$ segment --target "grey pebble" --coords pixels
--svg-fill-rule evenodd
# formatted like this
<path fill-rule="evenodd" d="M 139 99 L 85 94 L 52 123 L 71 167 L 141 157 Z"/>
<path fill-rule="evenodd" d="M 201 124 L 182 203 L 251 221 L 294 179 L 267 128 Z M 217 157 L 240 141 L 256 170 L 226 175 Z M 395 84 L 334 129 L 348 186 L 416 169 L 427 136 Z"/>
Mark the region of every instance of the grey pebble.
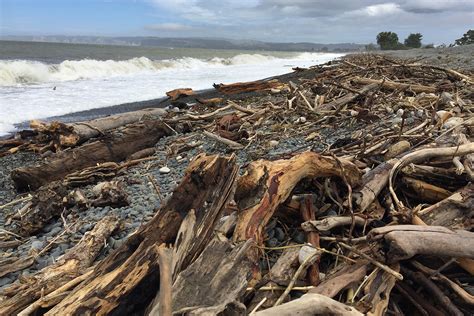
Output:
<path fill-rule="evenodd" d="M 285 240 L 285 235 L 284 230 L 279 227 L 277 227 L 273 230 L 275 231 L 275 236 L 274 236 L 279 242 L 280 240 L 280 242 Z"/>
<path fill-rule="evenodd" d="M 306 241 L 306 237 L 304 233 L 300 231 L 298 231 L 293 235 L 293 239 L 296 243 L 301 244 L 305 243 Z"/>
<path fill-rule="evenodd" d="M 266 241 L 267 248 L 268 247 L 277 247 L 279 243 L 277 239 L 275 238 L 271 238 Z"/>
<path fill-rule="evenodd" d="M 40 250 L 43 248 L 44 244 L 44 242 L 36 240 L 34 241 L 33 241 L 31 245 L 31 249 Z"/>

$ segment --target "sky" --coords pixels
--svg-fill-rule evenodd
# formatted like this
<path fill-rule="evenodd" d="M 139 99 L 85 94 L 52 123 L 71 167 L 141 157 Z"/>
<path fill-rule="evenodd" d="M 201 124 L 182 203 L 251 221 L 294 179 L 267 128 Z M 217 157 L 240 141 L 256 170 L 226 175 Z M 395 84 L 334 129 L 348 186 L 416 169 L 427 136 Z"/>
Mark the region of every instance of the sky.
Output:
<path fill-rule="evenodd" d="M 206 37 L 260 40 L 272 42 L 363 43 L 375 42 L 376 35 L 382 31 L 393 31 L 397 33 L 401 42 L 410 33 L 423 33 L 423 43 L 448 44 L 453 42 L 469 29 L 474 29 L 474 0 L 400 0 L 396 1 L 356 0 L 0 0 L 0 35 L 80 35 L 105 36 Z"/>

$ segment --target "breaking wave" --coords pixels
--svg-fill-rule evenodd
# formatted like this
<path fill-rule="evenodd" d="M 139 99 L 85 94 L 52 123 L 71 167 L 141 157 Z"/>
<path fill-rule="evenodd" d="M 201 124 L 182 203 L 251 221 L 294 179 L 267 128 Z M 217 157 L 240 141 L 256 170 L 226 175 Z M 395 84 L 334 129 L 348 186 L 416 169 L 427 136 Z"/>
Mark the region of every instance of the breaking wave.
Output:
<path fill-rule="evenodd" d="M 110 77 L 141 73 L 151 73 L 161 71 L 165 69 L 192 69 L 212 66 L 217 67 L 230 65 L 259 64 L 279 59 L 277 57 L 254 54 L 240 54 L 233 57 L 227 58 L 222 58 L 216 57 L 206 60 L 188 57 L 172 60 L 151 60 L 146 57 L 140 57 L 122 61 L 85 59 L 81 60 L 66 60 L 58 64 L 48 64 L 37 61 L 23 60 L 6 60 L 0 61 L 0 86 L 12 86 L 22 84 L 33 84 L 60 81 L 68 81 L 92 78 Z"/>

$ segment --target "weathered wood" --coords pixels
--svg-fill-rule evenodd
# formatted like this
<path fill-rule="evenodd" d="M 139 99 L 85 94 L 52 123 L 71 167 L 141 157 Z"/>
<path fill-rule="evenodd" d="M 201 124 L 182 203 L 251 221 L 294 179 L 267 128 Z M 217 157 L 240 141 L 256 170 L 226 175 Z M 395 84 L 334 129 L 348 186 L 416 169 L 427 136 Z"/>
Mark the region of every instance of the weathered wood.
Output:
<path fill-rule="evenodd" d="M 385 315 L 388 307 L 391 292 L 397 280 L 393 275 L 383 270 L 377 270 L 376 272 L 370 275 L 369 279 L 364 287 L 365 299 L 364 301 L 371 302 L 366 311 L 366 316 L 381 316 Z M 400 271 L 400 267 L 398 263 L 394 263 L 390 268 L 398 272 Z"/>
<path fill-rule="evenodd" d="M 262 283 L 263 286 L 270 287 L 278 287 L 280 284 L 285 285 L 289 282 L 296 271 L 298 262 L 298 257 L 300 249 L 299 246 L 285 249 L 263 280 L 268 283 Z M 252 299 L 251 303 L 249 305 L 249 310 L 253 310 L 263 299 L 266 299 L 261 308 L 268 308 L 272 307 L 282 292 L 276 290 L 274 291 L 257 291 Z"/>
<path fill-rule="evenodd" d="M 345 105 L 353 101 L 357 98 L 368 93 L 369 92 L 374 90 L 378 88 L 380 84 L 376 83 L 372 83 L 360 89 L 359 93 L 348 93 L 344 96 L 327 103 L 322 105 L 322 109 L 328 110 L 331 109 L 336 109 L 336 111 L 340 111 L 344 105 Z"/>
<path fill-rule="evenodd" d="M 442 188 L 425 182 L 421 180 L 415 179 L 408 177 L 403 177 L 402 180 L 403 184 L 407 186 L 408 189 L 406 193 L 409 195 L 413 196 L 420 200 L 428 202 L 438 202 L 450 196 L 452 192 Z"/>
<path fill-rule="evenodd" d="M 361 212 L 365 211 L 370 205 L 375 200 L 382 190 L 388 183 L 390 171 L 398 160 L 396 159 L 392 159 L 379 165 L 370 171 L 362 177 L 362 183 L 353 193 L 354 202 L 358 206 L 358 210 Z"/>
<path fill-rule="evenodd" d="M 158 291 L 158 256 L 156 250 L 157 245 L 174 242 L 182 221 L 190 210 L 194 210 L 197 218 L 212 218 L 223 211 L 232 190 L 237 169 L 234 157 L 227 158 L 218 156 L 199 155 L 190 164 L 181 182 L 174 191 L 170 199 L 157 212 L 153 219 L 145 225 L 136 233 L 129 237 L 125 243 L 100 263 L 95 269 L 91 276 L 56 306 L 46 314 L 51 315 L 80 315 L 89 313 L 94 314 L 121 314 L 135 311 L 144 310 Z M 201 235 L 212 233 L 212 228 L 207 228 Z M 198 248 L 203 245 L 192 246 Z"/>
<path fill-rule="evenodd" d="M 194 92 L 192 88 L 179 88 L 181 89 L 176 89 L 166 92 L 166 95 L 173 101 L 174 101 L 182 97 L 187 96 L 194 95 Z"/>
<path fill-rule="evenodd" d="M 285 201 L 299 181 L 305 178 L 312 178 L 344 175 L 352 186 L 360 180 L 360 173 L 357 167 L 347 160 L 339 159 L 343 169 L 342 171 L 335 158 L 323 156 L 313 152 L 305 152 L 287 160 L 268 161 L 262 160 L 251 163 L 246 172 L 238 181 L 235 199 L 240 211 L 237 225 L 234 234 L 234 241 L 253 239 L 258 243 L 262 242 L 262 232 L 265 226 L 279 205 Z"/>
<path fill-rule="evenodd" d="M 32 167 L 23 167 L 12 170 L 11 177 L 17 190 L 35 190 L 41 186 L 51 181 L 61 179 L 68 174 L 78 170 L 93 166 L 99 163 L 110 162 L 118 162 L 124 160 L 131 154 L 148 147 L 154 146 L 161 137 L 173 134 L 171 129 L 164 124 L 159 120 L 151 120 L 140 123 L 135 123 L 114 131 L 102 139 L 62 153 L 54 157 L 48 161 Z"/>
<path fill-rule="evenodd" d="M 148 119 L 154 119 L 165 114 L 166 110 L 159 108 L 149 108 L 140 110 L 116 114 L 87 121 L 68 124 L 68 126 L 73 127 L 73 133 L 78 136 L 78 140 L 77 144 L 80 144 L 88 140 L 99 136 L 104 133 L 116 128 Z"/>
<path fill-rule="evenodd" d="M 252 240 L 234 246 L 231 242 L 224 237 L 220 236 L 213 239 L 195 262 L 179 274 L 173 286 L 173 313 L 180 314 L 185 312 L 195 315 L 199 314 L 203 315 L 210 311 L 213 315 L 225 312 L 227 306 L 237 301 L 244 292 L 251 277 L 252 273 L 252 265 L 248 257 L 248 253 L 252 246 Z"/>
<path fill-rule="evenodd" d="M 333 274 L 326 277 L 323 282 L 316 287 L 310 290 L 309 293 L 320 294 L 332 298 L 336 296 L 342 289 L 348 288 L 356 284 L 366 276 L 368 270 L 369 262 L 361 260 L 355 264 L 351 265 L 347 265 Z"/>
<path fill-rule="evenodd" d="M 465 174 L 458 175 L 454 169 L 448 169 L 437 167 L 411 164 L 401 169 L 401 171 L 403 174 L 413 178 L 426 181 L 432 184 L 436 184 L 449 189 L 455 188 L 459 188 L 459 186 L 463 186 L 468 184 L 468 180 Z"/>
<path fill-rule="evenodd" d="M 359 77 L 355 77 L 350 79 L 356 83 L 365 85 L 372 84 L 377 84 L 386 89 L 393 90 L 403 90 L 403 91 L 407 90 L 419 93 L 425 92 L 426 93 L 436 93 L 436 88 L 431 86 L 427 86 L 416 84 L 412 84 L 400 83 L 387 80 L 379 80 Z"/>
<path fill-rule="evenodd" d="M 348 316 L 360 316 L 364 315 L 354 308 L 334 300 L 328 297 L 318 294 L 314 294 L 305 294 L 300 298 L 278 306 L 274 307 L 255 313 L 256 316 L 291 316 L 295 315 L 308 316 L 314 315 L 335 316 L 347 315 Z"/>
<path fill-rule="evenodd" d="M 448 257 L 474 259 L 474 233 L 462 230 L 454 231 L 444 227 L 436 226 L 396 225 L 395 225 L 372 229 L 369 233 L 368 239 L 374 241 L 378 240 L 384 242 L 384 256 L 388 262 L 395 262 L 413 257 L 418 254 Z"/>
<path fill-rule="evenodd" d="M 421 210 L 417 214 L 426 224 L 434 226 L 442 226 L 450 228 L 463 228 L 469 231 L 472 227 L 472 220 L 474 217 L 474 184 L 471 183 L 445 199 L 435 204 Z"/>
<path fill-rule="evenodd" d="M 9 297 L 0 305 L 0 315 L 13 315 L 24 309 L 30 304 L 42 296 L 50 293 L 83 273 L 91 265 L 102 248 L 110 234 L 118 227 L 118 220 L 112 216 L 107 216 L 97 223 L 93 230 L 85 234 L 79 243 L 72 248 L 58 261 L 52 265 L 48 266 L 32 276 L 26 277 L 24 282 L 20 283 L 15 283 L 3 290 L 0 294 Z"/>
<path fill-rule="evenodd" d="M 281 89 L 285 87 L 285 84 L 282 83 L 275 79 L 273 80 L 266 80 L 247 82 L 241 82 L 229 84 L 214 84 L 214 88 L 220 92 L 226 94 L 233 94 L 250 92 L 267 90 L 276 89 Z"/>

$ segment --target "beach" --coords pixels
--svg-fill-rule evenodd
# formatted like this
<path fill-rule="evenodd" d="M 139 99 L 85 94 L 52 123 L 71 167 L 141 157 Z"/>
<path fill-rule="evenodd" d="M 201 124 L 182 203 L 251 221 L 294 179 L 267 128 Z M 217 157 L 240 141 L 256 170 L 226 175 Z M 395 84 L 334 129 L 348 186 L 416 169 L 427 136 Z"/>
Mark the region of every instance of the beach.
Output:
<path fill-rule="evenodd" d="M 270 161 L 290 159 L 308 151 L 334 158 L 335 170 L 343 169 L 335 154 L 353 162 L 362 157 L 356 173 L 369 172 L 384 161 L 386 152 L 381 149 L 374 140 L 394 139 L 430 120 L 432 114 L 427 104 L 440 97 L 432 92 L 414 92 L 398 88 L 391 91 L 399 94 L 399 102 L 386 91 L 372 106 L 360 89 L 368 87 L 369 83 L 360 84 L 344 81 L 355 72 L 369 68 L 370 64 L 352 64 L 370 59 L 373 53 L 350 54 L 341 60 L 342 54 L 316 54 L 281 57 L 257 57 L 257 61 L 224 65 L 221 59 L 217 64 L 167 70 L 167 83 L 157 88 L 152 75 L 139 73 L 150 83 L 136 82 L 140 89 L 154 91 L 150 94 L 138 92 L 130 100 L 119 94 L 101 103 L 100 95 L 88 95 L 89 105 L 61 112 L 28 117 L 11 117 L 2 132 L 10 132 L 13 125 L 27 119 L 40 118 L 48 122 L 57 120 L 64 123 L 83 121 L 148 108 L 168 108 L 164 118 L 171 129 L 153 145 L 153 153 L 130 167 L 121 168 L 109 181 L 120 183 L 127 205 L 76 205 L 50 218 L 36 232 L 21 237 L 15 246 L 4 248 L 5 253 L 12 257 L 21 258 L 33 256 L 31 264 L 0 277 L 0 291 L 21 278 L 30 276 L 57 262 L 105 217 L 113 216 L 120 227 L 107 235 L 104 248 L 96 253 L 90 264 L 107 258 L 114 250 L 124 248 L 129 238 L 153 219 L 158 209 L 171 199 L 176 188 L 186 176 L 186 169 L 198 155 L 216 155 L 234 157 L 239 174 L 243 174 L 247 166 L 260 159 Z M 0 226 L 15 234 L 22 232 L 22 219 L 14 214 L 23 213 L 32 193 L 18 193 L 10 174 L 15 169 L 47 162 L 57 156 L 52 149 L 57 139 L 52 138 L 50 143 L 40 144 L 47 148 L 39 154 L 23 149 L 0 158 Z M 474 45 L 462 47 L 437 49 L 420 49 L 383 53 L 373 58 L 385 69 L 396 63 L 434 65 L 452 69 L 470 77 L 474 69 Z M 306 233 L 297 226 L 285 225 L 282 218 L 268 221 L 264 246 L 270 248 L 305 243 Z M 212 87 L 212 83 L 233 83 L 237 75 L 240 82 L 264 79 L 262 83 L 277 82 L 274 87 L 227 94 Z M 235 130 L 229 129 L 229 139 L 241 146 L 236 149 L 224 141 L 207 136 L 203 131 L 219 134 L 220 108 L 232 109 L 226 128 L 236 122 L 241 125 Z M 472 86 L 435 69 L 436 79 L 414 76 L 423 72 L 415 67 L 413 78 L 417 78 L 422 88 L 431 87 L 450 78 L 459 86 L 465 98 Z M 298 194 L 313 185 L 327 193 L 338 186 L 352 189 L 350 176 L 339 182 L 305 183 L 290 194 Z M 198 93 L 174 101 L 164 97 L 165 92 L 180 88 L 192 88 Z M 463 99 L 464 107 L 459 106 L 461 101 L 451 99 L 460 119 L 467 119 L 473 102 L 472 98 Z M 416 130 L 402 140 L 410 140 L 409 149 L 415 149 L 419 142 L 433 142 L 431 137 Z M 108 94 L 113 94 L 114 89 L 122 89 L 139 76 L 127 78 L 117 75 L 115 88 L 107 85 Z M 58 87 L 54 93 L 59 93 L 74 81 L 67 80 L 60 83 L 55 81 L 39 84 L 38 89 Z M 93 200 L 96 183 L 88 183 L 78 187 L 87 200 Z M 337 203 L 324 211 L 325 216 L 333 216 L 342 210 L 341 197 L 331 196 Z M 100 133 L 99 140 L 127 135 L 122 128 Z M 341 105 L 332 106 L 330 102 L 353 93 L 352 99 Z M 79 91 L 76 96 L 101 87 L 90 87 L 103 79 L 93 78 L 87 85 L 87 90 Z M 265 259 L 273 264 L 279 259 L 281 251 L 272 251 Z M 198 99 L 209 100 L 223 97 L 218 105 L 200 104 Z M 74 151 L 74 147 L 58 149 L 58 156 Z M 453 91 L 449 81 L 447 90 L 452 99 Z M 370 154 L 359 156 L 360 152 L 371 148 Z M 394 143 L 387 143 L 383 149 L 388 151 Z M 462 187 L 455 181 L 452 190 Z M 332 96 L 329 100 L 320 99 L 325 95 Z M 24 200 L 4 207 L 8 202 Z M 373 82 L 369 92 L 376 91 Z M 387 221 L 381 215 L 376 221 Z M 18 107 L 13 107 L 7 111 L 18 111 Z M 345 166 L 350 169 L 353 164 L 348 162 Z M 53 196 L 61 202 L 63 196 Z M 377 83 L 382 87 L 385 82 L 381 80 Z M 295 99 L 293 108 L 288 102 Z M 119 164 L 131 159 L 115 161 Z M 329 203 L 319 201 L 321 207 Z M 191 73 L 192 81 L 185 80 Z M 237 133 L 248 130 L 248 135 Z M 135 100 L 139 94 L 144 100 Z M 225 214 L 231 214 L 233 205 Z M 212 71 L 202 74 L 208 67 Z M 339 171 L 331 176 L 341 176 Z M 383 209 L 377 202 L 375 208 Z M 357 95 L 362 96 L 361 104 Z"/>

